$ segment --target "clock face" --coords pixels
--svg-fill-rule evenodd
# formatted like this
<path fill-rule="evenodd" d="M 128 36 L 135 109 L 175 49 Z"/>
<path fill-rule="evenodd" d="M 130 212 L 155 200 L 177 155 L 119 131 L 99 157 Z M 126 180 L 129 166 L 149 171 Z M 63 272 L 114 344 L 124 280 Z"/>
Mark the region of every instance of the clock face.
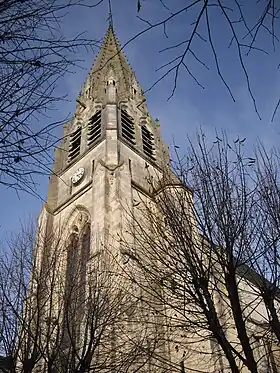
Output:
<path fill-rule="evenodd" d="M 85 169 L 81 167 L 82 168 L 77 169 L 73 175 L 71 179 L 73 184 L 75 185 L 75 184 L 79 183 L 82 179 L 84 175 L 85 171 Z"/>

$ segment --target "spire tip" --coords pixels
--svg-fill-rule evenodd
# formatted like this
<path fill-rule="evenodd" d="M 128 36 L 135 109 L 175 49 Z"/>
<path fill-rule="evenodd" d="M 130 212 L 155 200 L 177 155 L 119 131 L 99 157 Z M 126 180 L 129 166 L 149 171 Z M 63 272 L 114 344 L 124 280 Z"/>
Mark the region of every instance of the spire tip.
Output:
<path fill-rule="evenodd" d="M 112 28 L 113 31 L 113 20 L 112 11 L 111 0 L 108 0 L 109 14 L 108 20 L 109 22 L 109 28 Z"/>

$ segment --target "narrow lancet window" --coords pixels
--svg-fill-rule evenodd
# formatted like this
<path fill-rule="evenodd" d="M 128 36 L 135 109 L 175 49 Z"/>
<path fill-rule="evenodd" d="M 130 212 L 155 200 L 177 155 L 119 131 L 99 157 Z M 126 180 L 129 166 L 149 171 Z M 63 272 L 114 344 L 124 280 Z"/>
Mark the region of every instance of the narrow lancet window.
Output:
<path fill-rule="evenodd" d="M 135 145 L 135 131 L 133 119 L 126 111 L 122 109 L 121 112 L 121 123 L 122 137 L 132 145 Z"/>
<path fill-rule="evenodd" d="M 64 304 L 64 308 L 62 338 L 62 349 L 68 349 L 71 345 L 71 340 L 75 339 L 76 335 L 76 327 L 77 307 L 78 289 L 77 285 L 77 281 L 79 277 L 78 258 L 78 228 L 74 226 L 71 233 L 67 247 L 67 260 L 65 285 Z"/>
<path fill-rule="evenodd" d="M 90 119 L 88 126 L 88 139 L 87 137 L 88 146 L 91 146 L 97 139 L 101 137 L 101 110 L 98 110 Z"/>
<path fill-rule="evenodd" d="M 88 221 L 80 232 L 76 224 L 72 228 L 72 232 L 68 240 L 67 249 L 66 274 L 65 284 L 64 305 L 64 315 L 62 335 L 62 349 L 69 349 L 72 342 L 76 339 L 79 334 L 80 328 L 80 322 L 81 316 L 85 314 L 87 301 L 87 291 L 86 287 L 87 277 L 87 265 L 90 255 L 90 237 L 91 235 L 90 224 Z"/>
<path fill-rule="evenodd" d="M 81 257 L 82 267 L 84 267 L 89 259 L 90 255 L 90 225 L 88 222 L 87 224 L 84 231 L 82 239 L 82 248 Z"/>
<path fill-rule="evenodd" d="M 90 225 L 91 224 L 87 223 L 84 230 L 81 241 L 81 256 L 80 260 L 81 264 L 80 273 L 80 294 L 79 298 L 80 304 L 80 311 L 83 312 L 85 311 L 86 297 L 86 285 L 87 269 L 87 265 L 90 255 Z"/>
<path fill-rule="evenodd" d="M 69 150 L 68 161 L 70 162 L 76 158 L 80 153 L 81 137 L 81 127 L 78 127 L 70 136 Z"/>
<path fill-rule="evenodd" d="M 73 290 L 72 288 L 76 281 L 77 281 L 77 277 L 78 251 L 78 230 L 75 226 L 73 229 L 73 233 L 71 235 L 69 239 L 69 244 L 67 248 L 67 260 L 66 281 L 66 290 L 68 291 Z"/>
<path fill-rule="evenodd" d="M 149 131 L 145 125 L 142 125 L 142 132 L 143 150 L 144 154 L 152 160 L 155 161 L 155 153 L 154 138 L 153 134 Z"/>

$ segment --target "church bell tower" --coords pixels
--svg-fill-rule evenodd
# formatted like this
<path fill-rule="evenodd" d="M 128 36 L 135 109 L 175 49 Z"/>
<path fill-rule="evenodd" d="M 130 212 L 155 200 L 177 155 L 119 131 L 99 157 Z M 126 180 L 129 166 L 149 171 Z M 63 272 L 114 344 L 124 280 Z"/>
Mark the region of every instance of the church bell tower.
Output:
<path fill-rule="evenodd" d="M 86 220 L 90 226 L 90 252 L 97 250 L 97 246 L 109 244 L 116 236 L 120 237 L 125 233 L 124 224 L 126 212 L 133 211 L 133 203 L 135 195 L 141 193 L 149 193 L 149 184 L 147 180 L 147 173 L 159 172 L 169 161 L 168 150 L 161 138 L 159 125 L 158 121 L 151 118 L 147 109 L 145 96 L 133 72 L 122 51 L 113 29 L 110 24 L 98 55 L 77 99 L 76 111 L 72 120 L 64 125 L 63 139 L 55 152 L 55 160 L 52 174 L 50 181 L 47 201 L 41 214 L 41 221 L 49 232 L 59 225 L 65 230 L 71 231 L 72 225 L 79 230 L 82 223 Z M 81 223 L 76 223 L 79 213 Z"/>
<path fill-rule="evenodd" d="M 114 270 L 104 255 L 107 248 L 113 253 L 114 261 L 126 266 L 123 242 L 133 242 L 133 233 L 129 232 L 128 225 L 137 214 L 137 207 L 141 198 L 148 200 L 152 190 L 150 180 L 161 175 L 164 167 L 169 164 L 168 148 L 161 138 L 158 120 L 153 120 L 149 114 L 144 94 L 135 76 L 122 51 L 111 24 L 95 61 L 77 98 L 76 110 L 72 119 L 64 125 L 62 139 L 55 152 L 53 171 L 50 180 L 47 200 L 39 216 L 36 249 L 34 253 L 34 263 L 29 292 L 30 312 L 39 320 L 40 344 L 46 345 L 52 353 L 50 358 L 38 359 L 42 371 L 46 371 L 46 361 L 53 362 L 58 359 L 60 368 L 65 371 L 77 361 L 77 357 L 81 352 L 80 363 L 88 364 L 89 356 L 107 365 L 108 359 L 115 364 L 118 356 L 123 356 L 126 347 L 128 357 L 135 348 L 130 337 L 133 333 L 138 336 L 143 336 L 143 324 L 142 310 L 134 313 L 135 317 L 140 317 L 139 330 L 131 319 L 131 310 L 139 307 L 139 301 L 132 287 L 126 283 L 119 292 L 120 278 L 118 270 Z M 130 323 L 128 338 L 124 345 L 119 345 L 119 351 L 116 350 L 116 340 L 123 340 L 124 328 Z M 98 293 L 98 307 L 106 307 L 101 316 L 97 314 L 93 298 Z M 111 295 L 119 307 L 115 307 L 113 321 L 106 317 L 112 312 Z M 142 364 L 144 357 L 137 351 L 136 363 Z M 141 351 L 150 351 L 151 342 L 145 335 L 147 347 Z M 94 345 L 96 339 L 103 341 L 102 349 Z M 94 337 L 88 332 L 95 324 Z M 101 334 L 97 339 L 95 331 Z M 124 323 L 119 321 L 124 317 Z M 107 321 L 103 324 L 104 316 Z"/>
<path fill-rule="evenodd" d="M 168 148 L 161 138 L 159 122 L 149 115 L 144 94 L 132 70 L 110 25 L 95 61 L 77 98 L 76 110 L 72 119 L 64 125 L 62 139 L 55 152 L 53 171 L 50 179 L 47 200 L 43 207 L 38 220 L 37 240 L 34 252 L 32 273 L 25 306 L 28 327 L 21 347 L 23 364 L 38 364 L 38 371 L 47 372 L 59 371 L 64 372 L 128 372 L 132 364 L 136 370 L 151 371 L 152 352 L 156 351 L 156 356 L 166 356 L 166 348 L 163 336 L 164 330 L 157 306 L 146 304 L 141 289 L 128 274 L 134 272 L 133 256 L 136 240 L 135 220 L 142 221 L 150 229 L 150 220 L 144 220 L 139 208 L 142 202 L 150 204 L 154 196 L 154 185 L 160 186 L 159 181 L 167 175 L 164 171 L 170 171 Z M 33 352 L 28 351 L 33 345 Z"/>

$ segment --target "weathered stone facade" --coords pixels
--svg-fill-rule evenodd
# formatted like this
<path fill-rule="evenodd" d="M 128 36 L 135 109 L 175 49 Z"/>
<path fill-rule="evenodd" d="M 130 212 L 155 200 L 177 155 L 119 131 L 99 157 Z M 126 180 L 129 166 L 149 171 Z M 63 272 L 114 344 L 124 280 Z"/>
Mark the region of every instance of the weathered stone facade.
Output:
<path fill-rule="evenodd" d="M 169 167 L 169 159 L 168 148 L 161 138 L 159 122 L 152 119 L 148 112 L 144 95 L 123 53 L 114 33 L 113 28 L 109 26 L 100 51 L 77 100 L 76 111 L 72 120 L 65 124 L 62 141 L 56 150 L 53 171 L 50 180 L 47 201 L 43 207 L 39 218 L 38 239 L 35 261 L 36 274 L 40 274 L 47 267 L 48 257 L 55 256 L 54 293 L 51 297 L 53 310 L 51 317 L 56 324 L 63 323 L 63 299 L 65 293 L 64 284 L 67 280 L 69 249 L 74 236 L 77 241 L 77 250 L 81 250 L 81 243 L 85 225 L 90 223 L 90 251 L 85 271 L 90 274 L 96 267 L 98 253 L 105 248 L 119 260 L 123 262 L 122 243 L 132 239 L 128 226 L 139 199 L 148 197 L 151 187 L 149 180 L 153 175 L 160 176 L 163 168 Z M 138 325 L 127 327 L 128 333 L 140 335 L 145 330 Z M 55 244 L 46 245 L 44 238 L 55 236 Z M 142 310 L 133 316 L 139 319 Z M 134 305 L 131 302 L 131 308 L 136 309 L 139 305 Z M 81 324 L 84 320 L 84 315 L 81 315 Z M 126 320 L 123 325 L 132 324 Z M 56 328 L 54 325 L 53 329 L 56 336 Z M 148 340 L 154 341 L 151 335 Z M 36 288 L 36 280 L 32 286 Z M 49 285 L 46 280 L 46 290 Z M 113 268 L 118 265 L 112 263 Z M 114 326 L 115 332 L 119 328 Z"/>

